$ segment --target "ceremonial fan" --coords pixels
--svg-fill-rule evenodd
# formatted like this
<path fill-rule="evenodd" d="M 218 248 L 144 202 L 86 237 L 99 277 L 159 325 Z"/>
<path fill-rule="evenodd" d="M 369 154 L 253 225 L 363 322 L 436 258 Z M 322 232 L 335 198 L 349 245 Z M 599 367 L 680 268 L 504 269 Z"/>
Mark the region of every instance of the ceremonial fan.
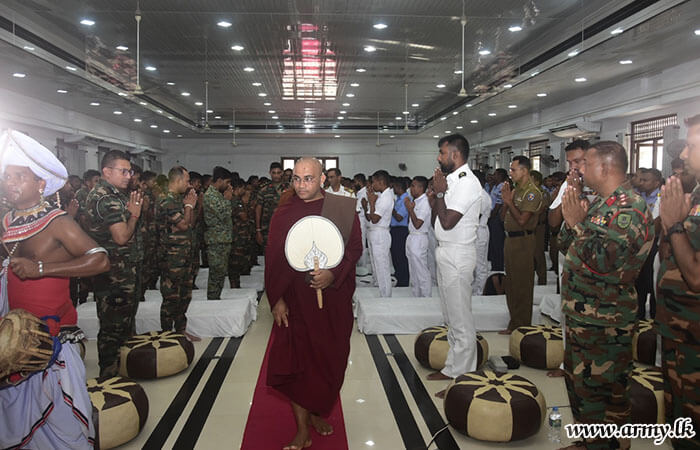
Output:
<path fill-rule="evenodd" d="M 288 232 L 285 243 L 285 255 L 290 266 L 297 271 L 304 272 L 311 270 L 330 269 L 339 265 L 344 255 L 344 244 L 342 236 L 339 230 L 333 222 L 325 217 L 313 215 L 305 217 L 297 221 Z M 317 289 L 317 298 L 319 309 L 323 308 L 322 289 Z"/>

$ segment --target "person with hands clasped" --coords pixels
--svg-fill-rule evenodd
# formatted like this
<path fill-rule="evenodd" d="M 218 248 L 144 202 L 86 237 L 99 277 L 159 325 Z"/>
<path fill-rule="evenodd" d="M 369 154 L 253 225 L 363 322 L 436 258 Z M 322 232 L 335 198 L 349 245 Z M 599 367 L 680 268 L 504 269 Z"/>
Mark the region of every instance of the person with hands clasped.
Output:
<path fill-rule="evenodd" d="M 391 277 L 391 242 L 390 225 L 394 203 L 394 196 L 390 184 L 389 174 L 382 169 L 373 174 L 371 189 L 368 189 L 367 196 L 368 201 L 362 201 L 365 216 L 368 222 L 367 229 L 373 278 L 378 286 L 381 297 L 391 297 L 392 282 Z"/>

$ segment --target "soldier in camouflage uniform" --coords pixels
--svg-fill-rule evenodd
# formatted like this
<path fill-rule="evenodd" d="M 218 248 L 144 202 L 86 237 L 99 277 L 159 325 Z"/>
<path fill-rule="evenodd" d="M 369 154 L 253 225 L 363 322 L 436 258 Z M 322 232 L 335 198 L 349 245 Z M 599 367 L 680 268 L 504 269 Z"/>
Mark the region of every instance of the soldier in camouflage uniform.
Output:
<path fill-rule="evenodd" d="M 145 171 L 141 176 L 141 191 L 144 197 L 144 207 L 148 204 L 148 209 L 143 209 L 144 231 L 143 238 L 144 254 L 142 292 L 148 289 L 154 289 L 159 276 L 157 252 L 159 246 L 156 225 L 155 211 L 157 204 L 156 194 L 154 189 L 156 184 L 155 182 L 157 174 L 151 171 Z"/>
<path fill-rule="evenodd" d="M 88 218 L 86 212 L 86 203 L 88 194 L 98 182 L 100 177 L 100 173 L 97 170 L 91 169 L 84 173 L 83 178 L 85 185 L 78 190 L 75 195 L 75 199 L 78 203 L 78 210 L 74 218 L 84 231 L 87 231 L 88 225 Z M 78 280 L 78 300 L 81 304 L 86 302 L 88 294 L 92 289 L 92 277 L 80 277 Z"/>
<path fill-rule="evenodd" d="M 270 219 L 279 202 L 282 192 L 290 186 L 282 182 L 282 177 L 283 173 L 281 164 L 277 162 L 271 163 L 269 173 L 271 178 L 270 183 L 260 190 L 258 197 L 258 203 L 255 211 L 256 233 L 255 237 L 257 243 L 262 247 L 263 253 L 266 244 Z"/>
<path fill-rule="evenodd" d="M 186 314 L 191 298 L 193 280 L 191 276 L 192 266 L 192 228 L 195 218 L 195 208 L 197 197 L 195 190 L 191 188 L 188 172 L 182 166 L 172 167 L 168 175 L 169 179 L 168 191 L 164 197 L 160 199 L 157 209 L 157 219 L 160 245 L 159 250 L 159 260 L 161 264 L 161 278 L 160 289 L 163 299 L 161 306 L 160 318 L 162 330 L 169 331 L 174 330 L 179 333 L 185 334 L 191 341 L 200 339 L 186 333 Z M 187 195 L 183 196 L 189 188 Z"/>
<path fill-rule="evenodd" d="M 200 267 L 209 268 L 208 261 L 206 243 L 204 238 L 204 234 L 206 229 L 206 223 L 203 216 L 203 198 L 204 194 L 207 190 L 211 184 L 212 180 L 212 175 L 206 174 L 202 176 L 202 184 L 200 192 L 200 196 L 201 212 L 199 216 L 199 223 L 201 223 L 201 227 L 198 228 L 199 233 L 200 247 L 201 263 Z"/>
<path fill-rule="evenodd" d="M 637 298 L 634 283 L 651 247 L 654 237 L 653 221 L 645 201 L 626 182 L 627 158 L 625 149 L 614 141 L 601 141 L 587 149 L 582 171 L 586 185 L 598 192 L 599 198 L 589 207 L 576 188 L 568 187 L 562 202 L 562 211 L 565 223 L 561 233 L 561 249 L 567 249 L 562 278 L 562 306 L 566 322 L 566 339 L 564 361 L 567 389 L 574 419 L 582 423 L 614 423 L 620 425 L 629 422 L 630 406 L 627 388 L 628 376 L 632 368 L 632 334 L 636 316 Z M 629 443 L 600 440 L 586 440 L 587 448 L 615 448 L 622 443 L 628 447 Z"/>
<path fill-rule="evenodd" d="M 88 196 L 86 203 L 86 211 L 88 218 L 88 233 L 97 243 L 108 251 L 111 266 L 109 271 L 94 277 L 95 297 L 100 326 L 97 345 L 100 370 L 100 376 L 114 376 L 118 374 L 119 360 L 119 350 L 124 341 L 132 335 L 138 302 L 136 287 L 136 233 L 138 220 L 141 213 L 142 201 L 141 194 L 137 191 L 126 194 L 131 176 L 131 166 L 127 154 L 113 149 L 105 155 L 101 163 L 102 178 Z"/>
<path fill-rule="evenodd" d="M 257 264 L 257 255 L 258 246 L 255 240 L 255 211 L 257 204 L 257 193 L 253 184 L 246 183 L 241 196 L 241 201 L 244 209 L 247 213 L 247 221 L 242 222 L 243 232 L 246 237 L 245 241 L 247 257 L 244 264 L 242 275 L 249 275 L 253 266 Z"/>
<path fill-rule="evenodd" d="M 250 259 L 248 254 L 250 237 L 250 223 L 247 209 L 243 202 L 242 198 L 245 192 L 245 185 L 243 181 L 239 179 L 235 179 L 232 183 L 233 189 L 233 196 L 231 201 L 232 207 L 232 221 L 235 232 L 233 233 L 231 251 L 229 258 L 229 278 L 231 287 L 236 288 L 240 287 L 240 277 L 247 269 L 249 272 L 249 263 Z"/>
<path fill-rule="evenodd" d="M 193 289 L 198 289 L 195 283 L 196 278 L 198 274 L 200 266 L 200 256 L 201 240 L 203 237 L 203 222 L 202 189 L 202 175 L 193 171 L 189 172 L 190 178 L 190 184 L 194 190 L 197 200 L 194 209 L 193 223 L 192 227 L 191 252 L 191 276 Z"/>
<path fill-rule="evenodd" d="M 660 215 L 664 232 L 660 241 L 659 254 L 661 261 L 658 279 L 656 323 L 662 340 L 662 365 L 665 387 L 664 397 L 667 423 L 673 423 L 676 418 L 691 417 L 696 435 L 693 439 L 673 441 L 673 448 L 700 448 L 700 350 L 700 186 L 696 186 L 688 200 L 685 195 L 679 178 L 673 176 L 662 189 L 660 204 Z M 687 170 L 700 180 L 700 114 L 685 121 L 688 128 L 687 143 L 681 154 Z"/>
<path fill-rule="evenodd" d="M 204 220 L 207 226 L 204 237 L 207 245 L 209 268 L 207 299 L 220 299 L 220 295 L 223 288 L 225 278 L 228 274 L 228 261 L 231 248 L 232 236 L 232 218 L 231 201 L 232 197 L 231 174 L 228 170 L 222 167 L 214 167 L 212 183 L 204 194 L 203 200 Z"/>

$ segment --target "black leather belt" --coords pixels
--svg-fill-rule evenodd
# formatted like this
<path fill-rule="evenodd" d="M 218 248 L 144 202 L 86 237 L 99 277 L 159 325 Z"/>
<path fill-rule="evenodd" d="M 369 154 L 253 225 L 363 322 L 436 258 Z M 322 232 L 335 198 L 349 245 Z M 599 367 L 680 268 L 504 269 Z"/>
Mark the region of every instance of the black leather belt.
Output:
<path fill-rule="evenodd" d="M 526 231 L 521 231 L 505 232 L 506 237 L 522 237 L 522 236 L 534 234 L 536 232 L 533 230 L 524 230 Z"/>

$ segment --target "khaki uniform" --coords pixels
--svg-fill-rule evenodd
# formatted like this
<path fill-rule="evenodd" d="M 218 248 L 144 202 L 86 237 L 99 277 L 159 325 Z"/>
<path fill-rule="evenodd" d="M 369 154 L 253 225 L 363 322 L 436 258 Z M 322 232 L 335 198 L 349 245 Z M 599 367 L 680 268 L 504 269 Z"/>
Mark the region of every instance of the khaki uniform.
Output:
<path fill-rule="evenodd" d="M 504 222 L 506 237 L 504 249 L 505 270 L 506 272 L 505 287 L 507 303 L 511 318 L 508 326 L 508 330 L 514 330 L 519 327 L 531 325 L 534 282 L 534 257 L 536 241 L 536 229 L 539 217 L 538 213 L 542 207 L 543 203 L 542 193 L 529 178 L 527 181 L 515 188 L 513 203 L 521 213 L 532 212 L 532 216 L 524 226 L 520 226 L 507 207 Z"/>

